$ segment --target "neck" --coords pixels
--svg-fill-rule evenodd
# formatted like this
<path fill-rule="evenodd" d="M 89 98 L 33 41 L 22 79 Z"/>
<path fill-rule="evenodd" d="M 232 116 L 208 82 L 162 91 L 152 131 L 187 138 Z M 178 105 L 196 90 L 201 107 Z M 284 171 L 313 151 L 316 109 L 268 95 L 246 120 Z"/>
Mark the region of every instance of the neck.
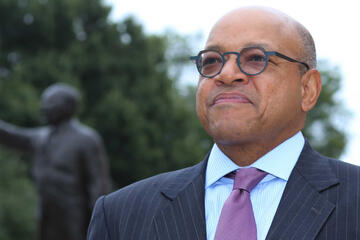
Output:
<path fill-rule="evenodd" d="M 275 148 L 283 142 L 297 133 L 297 131 L 285 137 L 281 137 L 268 139 L 263 138 L 261 141 L 253 142 L 240 142 L 229 144 L 224 144 L 220 142 L 215 141 L 220 150 L 236 164 L 239 166 L 246 166 L 250 165 L 256 161 L 270 151 Z"/>

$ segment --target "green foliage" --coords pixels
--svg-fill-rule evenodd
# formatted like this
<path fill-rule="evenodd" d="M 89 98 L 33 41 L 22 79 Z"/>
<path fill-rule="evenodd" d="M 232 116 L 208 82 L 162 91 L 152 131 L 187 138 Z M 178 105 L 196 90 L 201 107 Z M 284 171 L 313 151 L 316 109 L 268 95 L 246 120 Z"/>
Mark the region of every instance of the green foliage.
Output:
<path fill-rule="evenodd" d="M 304 134 L 316 150 L 325 155 L 335 158 L 339 158 L 345 147 L 347 140 L 344 124 L 349 115 L 341 101 L 338 99 L 336 94 L 341 86 L 341 76 L 338 69 L 332 66 L 327 62 L 321 60 L 318 67 L 322 77 L 322 90 L 318 102 L 313 110 L 310 111 L 307 117 L 307 122 L 304 130 Z M 339 121 L 343 125 L 337 124 Z"/>
<path fill-rule="evenodd" d="M 211 141 L 202 128 L 195 114 L 195 87 L 189 87 L 186 91 L 177 89 L 177 80 L 184 63 L 192 50 L 187 39 L 172 32 L 161 35 L 146 35 L 141 26 L 131 17 L 119 23 L 108 22 L 109 8 L 104 6 L 100 0 L 0 0 L 0 97 L 0 118 L 18 125 L 30 127 L 39 126 L 42 122 L 39 112 L 41 92 L 51 84 L 57 82 L 66 82 L 78 88 L 82 96 L 82 101 L 79 116 L 80 120 L 97 130 L 103 137 L 109 157 L 114 184 L 116 188 L 124 186 L 147 176 L 188 166 L 200 161 L 211 146 Z M 30 164 L 20 160 L 19 155 L 11 154 L 1 149 L 0 153 L 1 177 L 0 188 L 0 239 L 33 239 L 35 228 L 35 190 L 26 170 Z M 309 117 L 306 133 L 312 143 L 318 137 L 316 129 L 321 129 L 325 140 L 316 144 L 320 151 L 336 157 L 340 154 L 345 144 L 344 132 L 334 126 L 328 114 L 335 112 L 334 108 L 341 108 L 333 97 L 340 84 L 340 79 L 335 70 L 324 68 L 325 79 L 324 90 L 317 109 L 312 111 Z"/>
<path fill-rule="evenodd" d="M 45 0 L 21 0 L 19 1 L 3 1 L 1 7 L 3 14 L 0 19 L 3 24 L 0 29 L 1 42 L 0 67 L 3 73 L 0 79 L 0 92 L 5 100 L 0 103 L 1 113 L 0 117 L 7 121 L 24 126 L 36 126 L 42 123 L 39 114 L 39 96 L 46 87 L 55 82 L 67 82 L 77 87 L 82 92 L 82 103 L 79 115 L 81 120 L 98 130 L 103 137 L 110 157 L 112 174 L 116 186 L 123 186 L 141 178 L 165 171 L 192 164 L 203 156 L 203 148 L 197 148 L 198 155 L 192 154 L 199 139 L 194 137 L 189 138 L 187 134 L 194 126 L 190 120 L 192 111 L 182 105 L 183 98 L 176 88 L 176 80 L 170 77 L 168 70 L 170 59 L 181 63 L 190 50 L 177 50 L 186 47 L 186 42 L 174 33 L 162 36 L 144 34 L 142 27 L 132 17 L 120 23 L 111 23 L 107 20 L 109 9 L 103 6 L 100 1 L 70 0 L 65 1 Z M 166 51 L 176 44 L 172 51 Z M 178 52 L 183 54 L 180 59 Z M 183 156 L 178 152 L 184 152 Z"/>
<path fill-rule="evenodd" d="M 27 239 L 31 240 L 35 239 L 35 226 L 36 221 L 35 216 L 36 196 L 33 184 L 29 181 L 28 174 L 28 168 L 25 162 L 19 159 L 19 156 L 13 154 L 1 148 L 0 155 L 0 203 L 0 240 Z"/>
<path fill-rule="evenodd" d="M 176 71 L 170 72 L 171 64 L 181 65 L 190 52 L 185 39 L 172 32 L 165 35 L 146 35 L 141 26 L 131 17 L 117 24 L 108 21 L 109 8 L 103 6 L 100 0 L 0 0 L 0 94 L 2 98 L 0 105 L 0 118 L 11 123 L 28 127 L 34 127 L 43 124 L 39 113 L 41 92 L 54 82 L 66 82 L 78 88 L 82 96 L 82 101 L 79 114 L 80 120 L 97 130 L 103 137 L 110 161 L 112 175 L 115 188 L 127 185 L 137 180 L 157 173 L 176 169 L 191 165 L 201 160 L 210 147 L 209 138 L 203 138 L 204 134 L 194 114 L 194 109 L 176 87 Z M 35 226 L 34 201 L 10 201 L 0 198 L 0 211 L 6 213 L 0 220 L 0 226 L 7 229 L 1 239 L 29 239 L 34 236 Z M 9 173 L 3 176 L 17 191 L 6 191 L 8 199 L 20 198 L 36 195 L 27 173 L 23 171 L 26 164 L 18 160 L 18 155 L 0 157 L 1 164 L 9 164 L 13 167 L 3 168 Z M 22 229 L 18 234 L 28 234 L 29 237 L 21 237 L 12 231 L 17 228 Z M 24 188 L 15 182 L 21 179 Z M 22 221 L 24 226 L 18 226 Z M 25 216 L 17 218 L 20 214 Z"/>

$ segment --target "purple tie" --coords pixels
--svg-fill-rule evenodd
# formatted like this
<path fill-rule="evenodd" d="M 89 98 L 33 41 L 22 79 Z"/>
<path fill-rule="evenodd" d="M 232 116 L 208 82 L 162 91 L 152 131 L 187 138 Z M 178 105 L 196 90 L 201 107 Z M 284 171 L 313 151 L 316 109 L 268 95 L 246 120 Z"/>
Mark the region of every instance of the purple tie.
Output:
<path fill-rule="evenodd" d="M 244 169 L 237 170 L 235 176 L 233 190 L 225 202 L 221 212 L 220 218 L 218 223 L 214 240 L 257 240 L 257 234 L 256 225 L 251 202 L 250 197 L 250 191 L 268 174 L 255 168 L 242 168 Z"/>

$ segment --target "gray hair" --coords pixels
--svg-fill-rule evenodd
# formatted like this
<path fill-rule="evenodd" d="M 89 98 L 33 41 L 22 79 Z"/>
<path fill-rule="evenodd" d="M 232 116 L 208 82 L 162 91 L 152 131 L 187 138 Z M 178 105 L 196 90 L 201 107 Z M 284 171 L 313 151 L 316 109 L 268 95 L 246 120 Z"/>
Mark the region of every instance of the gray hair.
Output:
<path fill-rule="evenodd" d="M 295 22 L 295 27 L 300 37 L 301 42 L 302 44 L 300 54 L 301 60 L 305 62 L 309 65 L 310 69 L 315 68 L 316 68 L 317 64 L 316 53 L 315 44 L 313 39 L 311 35 L 307 29 L 301 24 L 297 22 Z"/>

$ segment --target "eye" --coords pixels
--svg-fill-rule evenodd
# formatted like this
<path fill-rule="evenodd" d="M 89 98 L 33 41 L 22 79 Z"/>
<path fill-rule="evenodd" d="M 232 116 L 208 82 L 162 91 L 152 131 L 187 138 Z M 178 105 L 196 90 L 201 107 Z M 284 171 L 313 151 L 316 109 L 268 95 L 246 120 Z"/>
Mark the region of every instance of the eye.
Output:
<path fill-rule="evenodd" d="M 267 57 L 266 56 L 263 50 L 258 48 L 247 48 L 241 51 L 240 54 L 240 63 L 242 70 L 249 74 L 257 74 L 262 71 L 263 71 L 266 66 Z"/>
<path fill-rule="evenodd" d="M 252 61 L 259 62 L 265 62 L 266 60 L 266 56 L 265 56 L 262 54 L 252 54 L 251 56 L 250 54 L 246 60 L 248 62 Z"/>
<path fill-rule="evenodd" d="M 216 51 L 212 51 L 210 50 L 211 51 L 206 51 L 204 52 L 199 56 L 198 67 L 199 70 L 203 76 L 211 76 L 216 74 L 220 71 L 222 67 L 223 61 L 221 54 Z"/>
<path fill-rule="evenodd" d="M 220 55 L 218 54 L 204 54 L 206 55 L 202 56 L 201 66 L 204 67 L 214 64 L 220 64 L 222 63 L 222 59 Z"/>

